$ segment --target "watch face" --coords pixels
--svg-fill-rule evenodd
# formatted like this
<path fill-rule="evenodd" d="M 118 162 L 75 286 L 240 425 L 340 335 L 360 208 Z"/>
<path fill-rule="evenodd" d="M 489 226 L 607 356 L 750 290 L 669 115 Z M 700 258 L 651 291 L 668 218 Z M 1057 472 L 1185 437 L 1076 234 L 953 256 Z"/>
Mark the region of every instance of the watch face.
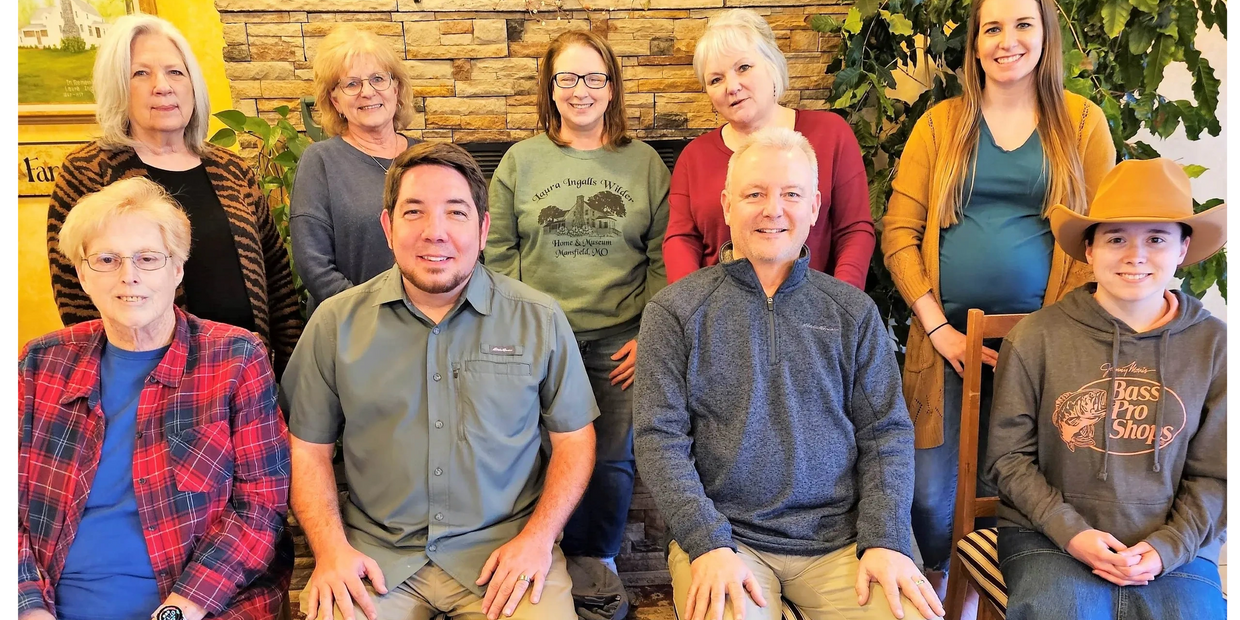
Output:
<path fill-rule="evenodd" d="M 172 605 L 167 605 L 158 610 L 155 615 L 155 620 L 184 620 L 184 616 L 181 609 Z"/>

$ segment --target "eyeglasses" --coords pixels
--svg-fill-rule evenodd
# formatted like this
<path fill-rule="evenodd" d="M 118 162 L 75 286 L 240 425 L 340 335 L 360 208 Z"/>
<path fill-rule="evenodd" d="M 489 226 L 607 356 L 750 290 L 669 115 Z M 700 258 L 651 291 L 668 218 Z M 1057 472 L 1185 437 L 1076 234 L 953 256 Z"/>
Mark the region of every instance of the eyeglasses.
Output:
<path fill-rule="evenodd" d="M 120 269 L 124 259 L 128 258 L 137 269 L 145 271 L 155 271 L 164 267 L 168 263 L 169 255 L 154 251 L 142 251 L 130 256 L 124 256 L 113 253 L 96 253 L 87 257 L 84 261 L 91 270 L 98 272 L 114 272 Z"/>
<path fill-rule="evenodd" d="M 580 80 L 584 79 L 585 83 L 588 88 L 596 90 L 604 88 L 609 83 L 609 76 L 604 73 L 590 73 L 583 75 L 567 72 L 554 73 L 553 79 L 557 86 L 566 89 L 574 88 Z"/>
<path fill-rule="evenodd" d="M 379 92 L 386 91 L 393 84 L 393 79 L 391 73 L 376 73 L 365 79 L 357 78 L 348 78 L 345 82 L 338 83 L 337 88 L 346 95 L 351 96 L 355 96 L 361 93 L 364 83 L 369 83 L 375 92 Z"/>

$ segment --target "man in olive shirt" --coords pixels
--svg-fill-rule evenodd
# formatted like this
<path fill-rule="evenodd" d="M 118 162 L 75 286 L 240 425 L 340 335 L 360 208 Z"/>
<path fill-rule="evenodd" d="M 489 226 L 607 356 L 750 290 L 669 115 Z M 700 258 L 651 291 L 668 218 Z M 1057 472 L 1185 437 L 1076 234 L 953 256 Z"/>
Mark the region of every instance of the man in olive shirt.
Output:
<path fill-rule="evenodd" d="M 293 482 L 291 502 L 317 563 L 300 602 L 308 618 L 383 619 L 431 618 L 442 611 L 451 617 L 576 618 L 565 561 L 555 541 L 587 485 L 594 458 L 596 406 L 573 334 L 563 313 L 550 297 L 477 264 L 489 228 L 486 182 L 472 157 L 454 144 L 423 143 L 397 157 L 387 175 L 381 223 L 396 260 L 395 268 L 324 302 L 314 314 L 296 348 L 282 382 L 290 400 Z M 349 497 L 341 519 L 332 464 L 334 443 L 341 437 Z M 549 461 L 541 447 L 540 426 L 549 432 L 551 450 Z"/>

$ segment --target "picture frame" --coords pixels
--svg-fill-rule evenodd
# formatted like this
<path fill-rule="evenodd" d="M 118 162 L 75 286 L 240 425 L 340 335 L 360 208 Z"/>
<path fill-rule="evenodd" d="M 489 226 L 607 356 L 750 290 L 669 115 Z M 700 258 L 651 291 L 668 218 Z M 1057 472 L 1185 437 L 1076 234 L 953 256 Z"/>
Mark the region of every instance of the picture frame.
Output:
<path fill-rule="evenodd" d="M 18 93 L 18 124 L 73 124 L 94 122 L 95 106 L 89 84 L 94 55 L 94 46 L 105 34 L 108 22 L 97 7 L 105 6 L 109 15 L 115 20 L 118 7 L 123 8 L 125 14 L 143 13 L 157 15 L 156 0 L 25 0 L 29 22 L 19 24 Z M 80 35 L 77 49 L 65 45 L 61 37 L 66 16 L 70 11 L 73 16 L 74 25 Z M 40 91 L 38 76 L 47 72 L 49 68 L 55 68 L 56 79 Z M 22 16 L 19 4 L 19 22 Z"/>

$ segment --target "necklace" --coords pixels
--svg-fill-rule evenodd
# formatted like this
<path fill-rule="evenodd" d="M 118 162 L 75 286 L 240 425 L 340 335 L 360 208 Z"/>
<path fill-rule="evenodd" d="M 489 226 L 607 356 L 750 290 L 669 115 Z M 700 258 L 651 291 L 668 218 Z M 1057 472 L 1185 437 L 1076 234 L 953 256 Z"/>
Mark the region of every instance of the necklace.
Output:
<path fill-rule="evenodd" d="M 364 150 L 358 145 L 352 145 L 359 151 L 371 158 L 378 167 L 383 170 L 385 174 L 389 171 L 390 165 L 385 167 L 377 158 Z M 399 134 L 397 136 L 398 139 L 404 137 Z"/>

